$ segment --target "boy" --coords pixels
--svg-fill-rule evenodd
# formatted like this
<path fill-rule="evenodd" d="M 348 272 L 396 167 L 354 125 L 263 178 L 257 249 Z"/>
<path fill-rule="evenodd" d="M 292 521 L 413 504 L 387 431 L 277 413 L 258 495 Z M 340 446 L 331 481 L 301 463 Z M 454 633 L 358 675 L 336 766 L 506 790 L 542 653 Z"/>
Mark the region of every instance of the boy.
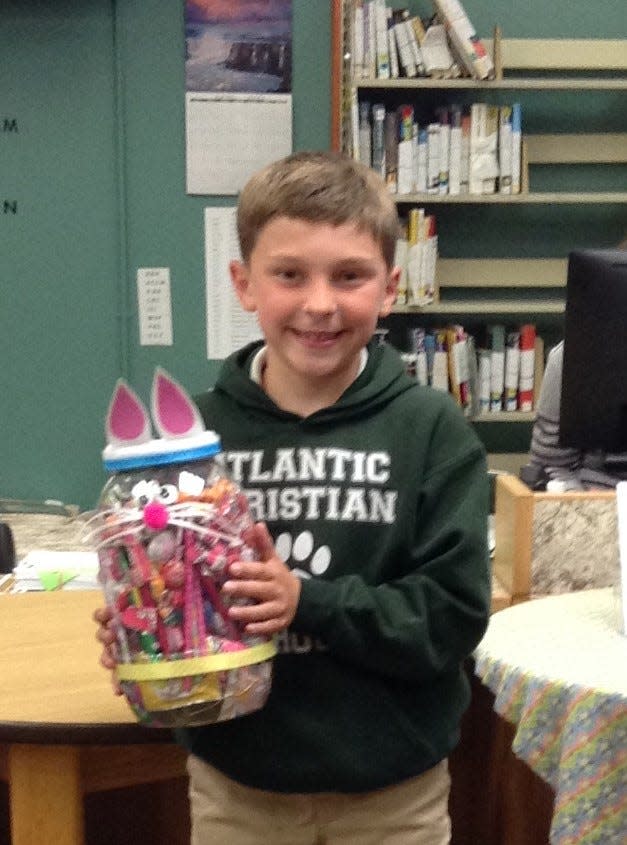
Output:
<path fill-rule="evenodd" d="M 449 843 L 447 756 L 458 740 L 460 718 L 470 698 L 461 664 L 481 638 L 487 622 L 490 592 L 486 546 L 487 477 L 482 446 L 449 396 L 411 381 L 392 348 L 370 344 L 379 317 L 388 315 L 394 302 L 399 272 L 392 264 L 398 225 L 395 207 L 379 177 L 362 165 L 331 153 L 298 153 L 265 168 L 248 182 L 240 197 L 237 222 L 243 260 L 229 267 L 241 306 L 256 313 L 265 340 L 238 351 L 225 362 L 214 390 L 196 399 L 207 426 L 221 433 L 227 464 L 250 498 L 259 561 L 234 564 L 225 588 L 235 597 L 254 598 L 257 604 L 233 607 L 231 612 L 251 633 L 278 634 L 279 648 L 269 700 L 261 711 L 232 721 L 179 732 L 189 752 L 192 842 L 272 845 Z M 102 623 L 98 636 L 107 647 L 113 639 Z M 111 669 L 112 659 L 106 648 L 102 662 Z M 106 623 L 107 613 L 99 610 L 96 620 Z"/>

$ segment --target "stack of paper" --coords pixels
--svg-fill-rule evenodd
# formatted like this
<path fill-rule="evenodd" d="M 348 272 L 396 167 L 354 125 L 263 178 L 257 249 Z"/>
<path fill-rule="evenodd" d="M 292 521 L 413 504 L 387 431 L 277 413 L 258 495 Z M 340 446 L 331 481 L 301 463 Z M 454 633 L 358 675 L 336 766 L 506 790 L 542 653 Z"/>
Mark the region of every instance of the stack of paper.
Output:
<path fill-rule="evenodd" d="M 65 589 L 95 589 L 99 588 L 98 575 L 98 557 L 96 552 L 33 550 L 20 560 L 14 569 L 14 592 L 20 592 Z"/>

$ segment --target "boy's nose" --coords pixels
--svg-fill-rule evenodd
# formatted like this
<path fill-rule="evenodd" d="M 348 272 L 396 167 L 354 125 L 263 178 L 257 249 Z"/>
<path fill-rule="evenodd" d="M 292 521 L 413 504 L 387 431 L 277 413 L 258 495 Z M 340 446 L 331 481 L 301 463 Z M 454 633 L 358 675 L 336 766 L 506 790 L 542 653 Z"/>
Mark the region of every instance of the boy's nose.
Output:
<path fill-rule="evenodd" d="M 305 305 L 305 310 L 310 313 L 318 315 L 322 314 L 325 315 L 335 312 L 337 305 L 335 294 L 331 283 L 325 278 L 311 279 L 307 289 L 307 295 Z"/>

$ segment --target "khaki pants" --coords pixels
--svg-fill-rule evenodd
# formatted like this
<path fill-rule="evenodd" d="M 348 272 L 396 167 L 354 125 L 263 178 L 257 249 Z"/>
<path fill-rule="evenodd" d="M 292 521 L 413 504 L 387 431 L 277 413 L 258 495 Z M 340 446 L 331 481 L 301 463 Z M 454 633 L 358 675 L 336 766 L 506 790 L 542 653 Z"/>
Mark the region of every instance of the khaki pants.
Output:
<path fill-rule="evenodd" d="M 447 761 L 443 761 L 432 769 L 400 784 L 367 793 L 347 794 L 331 793 L 287 794 L 249 788 L 229 779 L 191 754 L 188 760 L 192 829 L 191 845 L 447 845 L 450 841 L 450 821 L 448 813 L 448 801 L 450 782 Z"/>

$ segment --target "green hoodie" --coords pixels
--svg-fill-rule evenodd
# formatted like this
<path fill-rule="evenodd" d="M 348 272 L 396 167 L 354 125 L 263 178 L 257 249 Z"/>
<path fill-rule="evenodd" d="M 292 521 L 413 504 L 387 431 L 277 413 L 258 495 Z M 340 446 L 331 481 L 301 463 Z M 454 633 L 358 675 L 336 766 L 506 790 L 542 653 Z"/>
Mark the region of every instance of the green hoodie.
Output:
<path fill-rule="evenodd" d="M 458 740 L 460 718 L 470 698 L 462 664 L 480 639 L 487 623 L 490 595 L 486 542 L 487 478 L 483 447 L 449 395 L 417 384 L 406 376 L 398 356 L 389 346 L 370 346 L 366 368 L 336 403 L 304 419 L 279 409 L 249 376 L 250 360 L 260 345 L 254 344 L 227 359 L 214 390 L 196 399 L 207 426 L 221 434 L 227 466 L 248 495 L 255 519 L 265 520 L 277 546 L 302 579 L 301 597 L 293 624 L 280 636 L 270 696 L 263 710 L 235 720 L 180 732 L 184 746 L 235 780 L 254 787 L 284 792 L 355 792 L 380 788 L 419 774 L 447 756 Z"/>

